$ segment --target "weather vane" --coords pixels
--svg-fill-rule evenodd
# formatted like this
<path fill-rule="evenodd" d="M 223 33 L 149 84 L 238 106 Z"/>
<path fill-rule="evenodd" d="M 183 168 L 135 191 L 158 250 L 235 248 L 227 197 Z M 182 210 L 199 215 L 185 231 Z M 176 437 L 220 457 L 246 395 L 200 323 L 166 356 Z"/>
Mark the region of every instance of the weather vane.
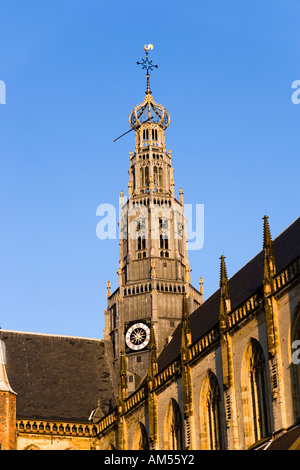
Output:
<path fill-rule="evenodd" d="M 146 69 L 147 85 L 147 89 L 146 94 L 151 94 L 150 85 L 150 77 L 149 72 L 153 70 L 154 67 L 158 69 L 158 65 L 154 65 L 150 59 L 149 61 L 148 52 L 149 50 L 153 50 L 153 45 L 151 44 L 147 44 L 149 45 L 144 45 L 144 49 L 146 54 L 146 58 L 141 60 L 143 61 L 141 62 L 137 62 L 138 65 L 142 65 L 142 69 Z M 133 130 L 135 129 L 133 128 L 132 128 L 113 140 L 114 142 Z M 148 119 L 144 121 L 145 123 L 151 120 L 150 116 Z"/>
<path fill-rule="evenodd" d="M 152 60 L 149 60 L 148 53 L 149 50 L 153 50 L 153 45 L 151 44 L 147 44 L 149 45 L 145 45 L 144 48 L 146 54 L 146 58 L 141 60 L 143 61 L 141 62 L 137 61 L 138 66 L 139 65 L 142 65 L 142 69 L 145 69 L 146 71 L 147 83 L 147 89 L 146 93 L 149 94 L 151 94 L 150 85 L 150 71 L 152 71 L 154 67 L 158 69 L 158 65 L 154 65 L 152 62 Z"/>

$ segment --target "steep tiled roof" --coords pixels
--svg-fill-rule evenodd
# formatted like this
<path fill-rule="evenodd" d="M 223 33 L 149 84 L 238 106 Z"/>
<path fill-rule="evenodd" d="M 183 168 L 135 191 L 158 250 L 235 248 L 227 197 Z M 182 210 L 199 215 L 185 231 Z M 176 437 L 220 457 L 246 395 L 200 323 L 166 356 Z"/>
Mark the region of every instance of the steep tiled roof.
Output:
<path fill-rule="evenodd" d="M 17 417 L 22 418 L 56 419 L 74 421 L 88 421 L 91 411 L 97 407 L 99 399 L 101 411 L 105 413 L 115 405 L 113 389 L 104 341 L 94 339 L 48 335 L 0 330 L 0 338 L 5 344 L 6 354 L 6 370 L 11 387 L 17 394 Z"/>
<path fill-rule="evenodd" d="M 300 425 L 298 424 L 280 435 L 265 443 L 260 447 L 256 450 L 273 450 L 271 451 L 280 450 L 300 450 Z"/>
<path fill-rule="evenodd" d="M 249 297 L 262 286 L 263 268 L 263 251 L 261 251 L 229 280 L 229 288 L 231 300 L 231 306 L 233 310 Z M 277 272 L 281 271 L 285 267 L 300 255 L 300 217 L 273 241 L 273 245 Z M 192 343 L 196 341 L 218 323 L 220 298 L 220 290 L 218 290 L 190 315 L 190 326 L 192 334 Z M 180 323 L 174 332 L 171 340 L 162 351 L 158 360 L 159 370 L 163 369 L 171 362 L 179 356 L 181 343 L 181 325 Z"/>

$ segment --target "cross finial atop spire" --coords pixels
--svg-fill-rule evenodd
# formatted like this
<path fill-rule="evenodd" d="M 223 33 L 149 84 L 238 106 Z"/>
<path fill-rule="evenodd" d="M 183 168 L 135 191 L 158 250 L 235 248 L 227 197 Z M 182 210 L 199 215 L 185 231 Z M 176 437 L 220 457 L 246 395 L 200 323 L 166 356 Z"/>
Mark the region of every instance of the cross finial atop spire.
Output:
<path fill-rule="evenodd" d="M 145 59 L 142 59 L 142 62 L 137 61 L 138 66 L 139 65 L 142 65 L 142 69 L 146 69 L 147 87 L 146 94 L 150 94 L 152 93 L 150 89 L 150 71 L 154 70 L 153 69 L 153 67 L 158 68 L 158 65 L 154 65 L 152 62 L 152 60 L 149 60 L 148 51 L 153 49 L 153 45 L 151 44 L 149 44 L 144 46 L 146 57 Z"/>

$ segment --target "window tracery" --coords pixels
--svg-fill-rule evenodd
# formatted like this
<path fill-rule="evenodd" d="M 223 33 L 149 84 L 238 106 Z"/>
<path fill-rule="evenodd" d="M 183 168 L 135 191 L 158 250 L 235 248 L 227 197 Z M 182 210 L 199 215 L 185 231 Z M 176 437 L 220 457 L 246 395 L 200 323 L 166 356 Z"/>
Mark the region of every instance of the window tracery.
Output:
<path fill-rule="evenodd" d="M 299 360 L 300 356 L 298 352 L 300 345 L 300 302 L 295 310 L 292 321 L 291 330 L 291 368 L 292 396 L 293 408 L 294 420 L 296 421 L 300 419 L 300 365 Z"/>
<path fill-rule="evenodd" d="M 259 342 L 252 337 L 247 348 L 242 366 L 242 388 L 244 408 L 245 438 L 247 447 L 269 435 L 270 431 L 269 416 L 267 385 L 266 366 L 264 354 L 263 350 Z"/>
<path fill-rule="evenodd" d="M 169 450 L 183 450 L 183 429 L 181 412 L 178 403 L 172 398 L 170 401 L 166 417 L 165 430 L 165 435 L 166 441 L 165 448 Z"/>
<path fill-rule="evenodd" d="M 217 378 L 213 372 L 210 369 L 203 384 L 200 403 L 200 413 L 202 424 L 201 443 L 203 449 L 216 450 L 220 450 L 224 448 L 223 440 L 222 425 L 221 402 L 221 396 L 219 384 Z"/>

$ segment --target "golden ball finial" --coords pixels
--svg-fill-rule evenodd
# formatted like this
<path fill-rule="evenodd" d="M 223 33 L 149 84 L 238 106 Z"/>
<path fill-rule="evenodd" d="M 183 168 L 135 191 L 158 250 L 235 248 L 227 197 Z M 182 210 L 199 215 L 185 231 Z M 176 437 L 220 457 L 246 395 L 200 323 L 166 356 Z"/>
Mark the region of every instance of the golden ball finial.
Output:
<path fill-rule="evenodd" d="M 146 52 L 150 50 L 150 49 L 153 50 L 153 45 L 151 44 L 146 45 L 145 43 L 144 48 L 144 49 Z"/>

